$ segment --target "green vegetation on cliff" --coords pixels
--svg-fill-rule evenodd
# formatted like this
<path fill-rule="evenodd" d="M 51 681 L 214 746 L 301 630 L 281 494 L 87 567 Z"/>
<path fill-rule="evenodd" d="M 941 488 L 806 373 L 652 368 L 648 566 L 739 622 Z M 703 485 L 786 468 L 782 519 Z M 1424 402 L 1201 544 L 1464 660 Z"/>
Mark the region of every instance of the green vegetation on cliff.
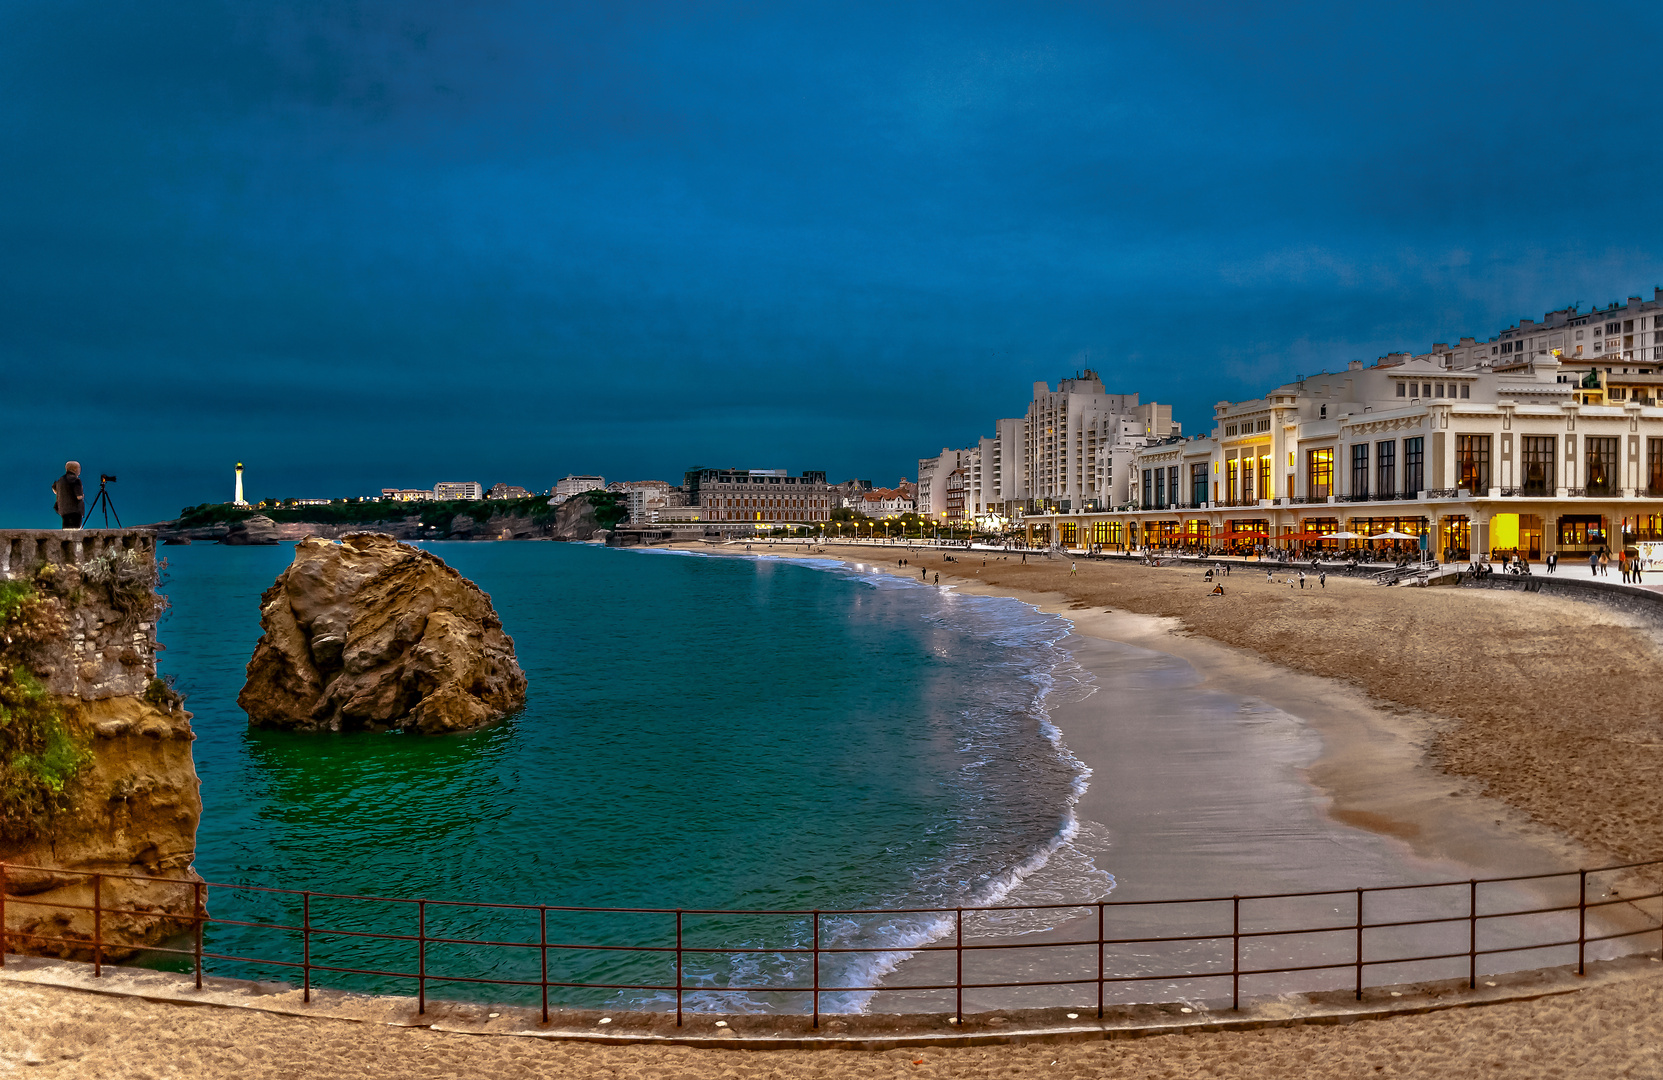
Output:
<path fill-rule="evenodd" d="M 42 598 L 27 582 L 0 582 L 0 839 L 24 839 L 38 832 L 52 815 L 68 807 L 68 785 L 91 760 L 90 752 L 75 739 L 65 722 L 58 702 L 21 662 L 24 651 L 57 637 L 62 627 L 55 602 Z"/>
<path fill-rule="evenodd" d="M 546 495 L 510 500 L 461 500 L 416 502 L 372 501 L 338 501 L 323 505 L 264 505 L 260 507 L 208 504 L 184 508 L 175 524 L 177 528 L 186 529 L 241 522 L 258 514 L 278 523 L 300 522 L 333 525 L 372 525 L 418 518 L 422 524 L 445 529 L 456 516 L 465 515 L 482 523 L 493 517 L 526 518 L 539 525 L 554 523 L 560 508 L 550 505 Z M 598 490 L 574 496 L 572 502 L 584 500 L 594 507 L 596 518 L 602 528 L 612 528 L 628 516 L 621 495 Z"/>

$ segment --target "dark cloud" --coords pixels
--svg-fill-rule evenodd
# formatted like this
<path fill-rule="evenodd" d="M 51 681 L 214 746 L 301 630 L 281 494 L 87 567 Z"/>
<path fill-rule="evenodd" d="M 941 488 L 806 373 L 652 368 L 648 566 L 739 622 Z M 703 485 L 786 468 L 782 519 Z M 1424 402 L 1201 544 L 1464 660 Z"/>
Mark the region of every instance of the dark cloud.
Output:
<path fill-rule="evenodd" d="M 1302 373 L 1498 327 L 1565 302 L 1604 303 L 1662 280 L 1660 152 L 1647 109 L 1663 82 L 1651 57 L 1663 17 L 1654 5 L 1613 5 L 1586 16 L 1557 6 L 1072 5 L 435 4 L 22 4 L 0 10 L 0 386 L 0 502 L 14 521 L 42 518 L 41 489 L 67 455 L 121 473 L 133 517 L 227 496 L 230 462 L 248 460 L 255 494 L 332 494 L 463 477 L 545 486 L 568 470 L 671 478 L 696 461 L 785 466 L 891 479 L 943 444 L 961 444 L 1024 407 L 1028 384 L 1093 364 L 1117 386 L 1175 402 L 1186 425 L 1203 426 L 1214 403 Z"/>

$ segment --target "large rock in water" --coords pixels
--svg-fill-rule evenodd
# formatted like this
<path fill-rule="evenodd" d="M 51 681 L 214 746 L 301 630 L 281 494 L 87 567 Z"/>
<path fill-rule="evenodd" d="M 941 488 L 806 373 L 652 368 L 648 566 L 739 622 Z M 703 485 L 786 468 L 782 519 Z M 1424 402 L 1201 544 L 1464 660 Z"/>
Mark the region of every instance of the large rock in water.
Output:
<path fill-rule="evenodd" d="M 247 681 L 237 700 L 254 725 L 314 731 L 407 729 L 432 734 L 466 731 L 491 723 L 524 703 L 526 680 L 488 596 L 437 557 L 379 534 L 357 533 L 335 541 L 307 539 L 298 543 L 293 563 L 261 597 L 262 636 L 247 669 Z"/>

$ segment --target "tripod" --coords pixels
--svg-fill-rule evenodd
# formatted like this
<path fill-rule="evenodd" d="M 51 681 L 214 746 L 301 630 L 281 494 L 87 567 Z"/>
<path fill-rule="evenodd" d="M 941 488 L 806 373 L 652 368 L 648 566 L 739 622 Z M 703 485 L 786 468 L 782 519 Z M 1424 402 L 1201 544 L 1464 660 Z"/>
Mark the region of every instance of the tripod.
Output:
<path fill-rule="evenodd" d="M 119 516 L 114 507 L 113 502 L 107 491 L 107 483 L 115 478 L 101 474 L 99 491 L 87 511 L 86 516 L 90 518 L 91 514 L 102 506 L 104 515 L 105 528 L 109 528 L 109 518 L 114 513 L 117 527 L 121 527 Z"/>

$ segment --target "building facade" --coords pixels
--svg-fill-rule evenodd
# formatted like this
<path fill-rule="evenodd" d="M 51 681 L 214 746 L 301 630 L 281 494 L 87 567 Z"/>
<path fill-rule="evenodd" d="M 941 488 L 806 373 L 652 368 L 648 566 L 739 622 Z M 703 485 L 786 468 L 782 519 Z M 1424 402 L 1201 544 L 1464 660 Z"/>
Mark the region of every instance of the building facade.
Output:
<path fill-rule="evenodd" d="M 783 470 L 698 469 L 687 471 L 683 487 L 687 494 L 687 509 L 699 520 L 720 525 L 806 525 L 829 521 L 834 504 L 832 491 L 823 471 L 809 471 L 793 477 Z"/>
<path fill-rule="evenodd" d="M 434 496 L 437 500 L 445 501 L 454 500 L 478 500 L 482 498 L 483 492 L 482 485 L 478 482 L 440 482 L 435 485 Z"/>
<path fill-rule="evenodd" d="M 576 495 L 593 490 L 603 490 L 607 487 L 603 476 L 593 476 L 569 475 L 556 483 L 553 494 L 557 502 L 563 502 Z"/>
<path fill-rule="evenodd" d="M 1535 355 L 1526 348 L 1523 359 L 1499 366 L 1447 367 L 1439 356 L 1389 357 L 1369 368 L 1354 362 L 1345 372 L 1312 376 L 1278 387 L 1262 398 L 1216 405 L 1213 431 L 1203 437 L 1154 441 L 1138 449 L 1130 464 L 1135 476 L 1129 504 L 1116 512 L 1032 515 L 1022 523 L 1035 542 L 1123 549 L 1180 547 L 1213 551 L 1279 547 L 1324 551 L 1410 549 L 1453 560 L 1515 553 L 1533 561 L 1553 552 L 1573 560 L 1663 537 L 1663 413 L 1648 373 L 1612 371 L 1562 355 Z"/>

